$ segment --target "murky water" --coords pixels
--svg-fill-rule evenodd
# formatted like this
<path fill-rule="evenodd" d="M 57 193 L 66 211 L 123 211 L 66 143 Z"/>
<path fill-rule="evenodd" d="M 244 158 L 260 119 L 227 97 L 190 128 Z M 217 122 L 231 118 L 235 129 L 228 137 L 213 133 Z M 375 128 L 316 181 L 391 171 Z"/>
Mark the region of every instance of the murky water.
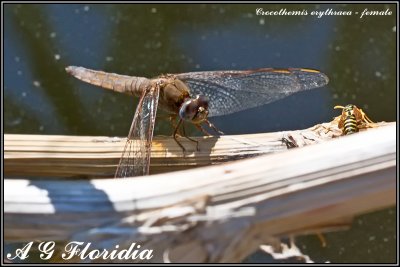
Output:
<path fill-rule="evenodd" d="M 207 70 L 301 67 L 321 70 L 330 77 L 330 84 L 323 88 L 301 93 L 259 108 L 211 119 L 226 134 L 252 133 L 305 128 L 331 119 L 339 113 L 332 106 L 352 103 L 362 108 L 375 121 L 396 121 L 396 9 L 394 5 L 285 5 L 251 4 L 219 5 L 214 4 L 162 5 L 127 4 L 109 5 L 58 4 L 38 5 L 16 5 L 6 4 L 4 11 L 4 129 L 6 133 L 125 136 L 128 132 L 137 100 L 79 82 L 65 73 L 64 66 L 75 65 L 124 74 L 151 77 L 164 73 L 174 73 Z M 299 238 L 302 247 L 315 261 L 348 262 L 395 262 L 395 209 L 369 214 L 357 220 L 351 231 L 327 234 L 328 247 L 322 249 L 316 236 Z M 307 15 L 256 15 L 257 7 L 265 10 L 307 11 Z M 171 135 L 169 122 L 157 121 L 156 134 Z M 392 15 L 361 15 L 365 9 L 381 11 L 390 10 Z M 333 11 L 351 11 L 353 15 L 329 15 L 329 8 Z M 253 262 L 268 261 L 261 255 L 257 254 L 249 259 Z M 319 18 L 313 11 L 328 12 Z M 190 134 L 198 134 L 193 128 Z"/>

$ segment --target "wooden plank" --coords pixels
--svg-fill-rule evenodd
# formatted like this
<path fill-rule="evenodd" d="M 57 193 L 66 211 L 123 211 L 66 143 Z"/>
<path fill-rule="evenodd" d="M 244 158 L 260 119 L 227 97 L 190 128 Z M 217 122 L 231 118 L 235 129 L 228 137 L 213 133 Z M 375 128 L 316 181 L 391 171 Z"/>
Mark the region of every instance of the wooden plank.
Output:
<path fill-rule="evenodd" d="M 146 248 L 154 249 L 154 262 L 169 260 L 176 262 L 238 262 L 251 253 L 260 245 L 274 238 L 304 231 L 335 227 L 344 218 L 350 218 L 357 215 L 396 205 L 396 123 L 391 123 L 385 126 L 310 146 L 214 166 L 142 177 L 122 179 L 101 179 L 70 181 L 45 181 L 5 179 L 5 203 L 4 232 L 6 241 L 57 240 L 78 240 L 92 243 L 94 247 L 112 249 L 118 244 L 126 248 L 134 241 Z"/>
<path fill-rule="evenodd" d="M 4 152 L 4 170 L 7 177 L 95 177 L 113 177 L 117 165 L 126 139 L 113 137 L 67 136 L 35 135 L 16 135 L 6 134 Z M 196 151 L 194 143 L 181 137 L 181 141 L 187 150 L 185 154 L 171 137 L 155 137 L 152 148 L 151 161 L 151 174 L 180 170 L 209 165 L 266 154 L 284 151 L 288 149 L 282 138 L 292 136 L 300 147 L 305 145 L 314 144 L 330 140 L 341 133 L 333 123 L 325 123 L 304 130 L 257 134 L 214 137 L 194 137 L 199 140 L 200 150 Z M 385 127 L 394 123 L 378 123 L 378 127 Z"/>

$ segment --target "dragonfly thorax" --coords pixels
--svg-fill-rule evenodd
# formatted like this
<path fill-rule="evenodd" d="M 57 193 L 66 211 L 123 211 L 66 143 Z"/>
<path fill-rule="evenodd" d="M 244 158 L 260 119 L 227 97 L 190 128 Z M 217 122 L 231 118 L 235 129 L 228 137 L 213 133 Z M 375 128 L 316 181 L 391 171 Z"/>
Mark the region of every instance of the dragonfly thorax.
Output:
<path fill-rule="evenodd" d="M 159 99 L 159 106 L 164 110 L 170 113 L 174 114 L 178 114 L 180 108 L 183 103 L 186 99 L 190 98 L 189 89 L 183 82 L 178 79 L 173 78 L 169 77 L 169 78 L 163 81 L 164 83 L 161 87 Z"/>
<path fill-rule="evenodd" d="M 202 95 L 197 95 L 195 99 L 190 98 L 184 101 L 179 110 L 179 115 L 181 119 L 197 124 L 201 123 L 207 120 L 208 113 L 209 113 L 208 109 L 208 105 L 209 101 L 207 97 Z"/>

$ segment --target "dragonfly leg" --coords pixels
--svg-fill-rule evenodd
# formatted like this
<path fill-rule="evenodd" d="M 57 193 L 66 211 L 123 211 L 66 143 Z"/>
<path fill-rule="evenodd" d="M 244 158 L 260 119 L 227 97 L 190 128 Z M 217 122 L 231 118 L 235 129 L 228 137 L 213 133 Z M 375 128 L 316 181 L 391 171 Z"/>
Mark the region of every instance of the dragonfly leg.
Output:
<path fill-rule="evenodd" d="M 210 128 L 211 128 L 220 135 L 223 135 L 224 133 L 215 127 L 210 121 L 206 120 L 207 123 Z"/>
<path fill-rule="evenodd" d="M 182 120 L 181 118 L 175 128 L 173 135 L 173 137 L 177 144 L 182 148 L 184 154 L 186 150 L 185 149 L 183 145 L 179 142 L 177 138 L 178 134 L 178 131 L 180 126 L 182 122 Z"/>
<path fill-rule="evenodd" d="M 317 232 L 316 234 L 321 243 L 322 248 L 323 247 L 326 247 L 327 246 L 327 242 L 324 236 L 321 232 Z"/>
<path fill-rule="evenodd" d="M 176 117 L 178 116 L 174 115 L 167 115 L 167 118 L 171 124 L 172 127 L 175 131 L 178 127 L 178 130 L 176 132 L 176 136 L 181 136 L 181 134 L 179 132 L 179 128 L 177 123 L 176 122 Z"/>
<path fill-rule="evenodd" d="M 209 136 L 213 136 L 208 132 L 199 124 L 195 124 L 196 128 L 200 130 L 204 135 Z"/>
<path fill-rule="evenodd" d="M 199 151 L 199 141 L 196 140 L 191 138 L 190 137 L 186 135 L 185 130 L 184 123 L 182 123 L 182 132 L 184 137 L 191 141 L 196 143 L 196 151 Z"/>

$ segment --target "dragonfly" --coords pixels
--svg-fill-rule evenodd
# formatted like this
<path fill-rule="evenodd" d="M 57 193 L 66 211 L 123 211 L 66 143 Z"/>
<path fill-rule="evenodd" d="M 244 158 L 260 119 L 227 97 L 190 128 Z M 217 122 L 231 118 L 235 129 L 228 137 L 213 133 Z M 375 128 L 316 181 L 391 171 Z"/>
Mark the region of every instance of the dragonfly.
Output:
<path fill-rule="evenodd" d="M 71 75 L 84 82 L 121 93 L 124 93 L 139 97 L 139 101 L 132 121 L 123 152 L 115 173 L 115 178 L 149 175 L 151 148 L 156 117 L 158 107 L 165 111 L 178 121 L 173 134 L 175 141 L 184 149 L 177 138 L 180 127 L 185 123 L 192 123 L 205 134 L 210 135 L 203 126 L 208 126 L 218 134 L 222 134 L 208 119 L 209 117 L 220 116 L 267 104 L 298 92 L 325 86 L 329 81 L 328 77 L 323 73 L 317 70 L 298 68 L 279 69 L 273 68 L 265 68 L 249 70 L 208 71 L 181 73 L 177 74 L 166 74 L 153 78 L 138 77 L 123 75 L 69 65 L 65 70 Z"/>

